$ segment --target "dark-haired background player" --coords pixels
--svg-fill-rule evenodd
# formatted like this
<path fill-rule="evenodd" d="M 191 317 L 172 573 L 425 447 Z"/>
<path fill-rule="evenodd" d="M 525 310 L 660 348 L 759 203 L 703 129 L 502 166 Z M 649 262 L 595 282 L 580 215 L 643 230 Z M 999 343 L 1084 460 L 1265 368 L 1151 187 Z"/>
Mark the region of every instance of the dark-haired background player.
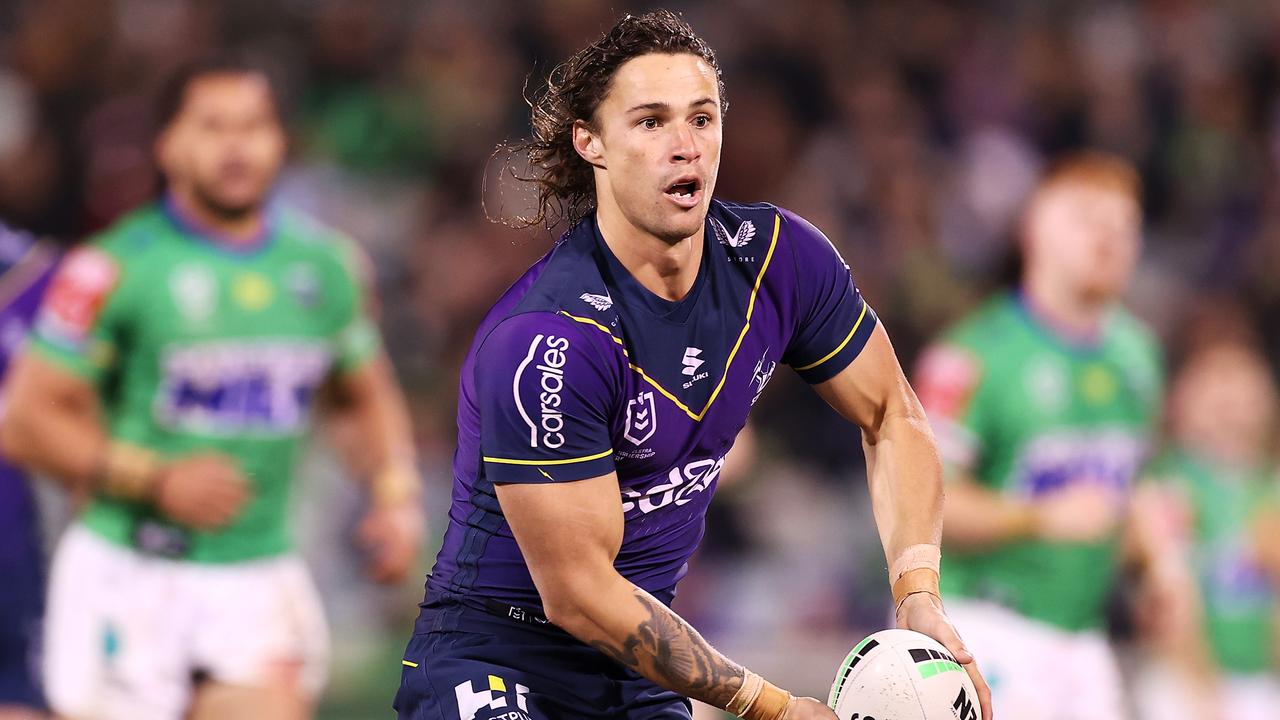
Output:
<path fill-rule="evenodd" d="M 0 720 L 30 720 L 43 717 L 44 701 L 38 677 L 37 647 L 44 601 L 44 555 L 40 542 L 37 513 L 29 476 L 0 456 L 0 578 L 5 579 L 0 584 Z M 54 270 L 59 254 L 55 247 L 34 240 L 31 236 L 0 225 L 0 378 L 7 372 L 12 357 L 20 350 Z M 0 414 L 4 402 L 0 395 Z"/>
<path fill-rule="evenodd" d="M 8 390 L 2 447 L 14 459 L 58 478 L 89 503 L 59 544 L 51 572 L 44 667 L 48 702 L 64 718 L 88 719 L 305 718 L 326 678 L 327 627 L 307 570 L 292 550 L 287 513 L 298 447 L 321 389 L 332 388 L 333 409 L 363 452 L 355 468 L 371 485 L 371 502 L 359 534 L 371 550 L 370 573 L 377 580 L 395 580 L 411 567 L 423 530 L 405 405 L 363 306 L 354 245 L 313 222 L 266 202 L 284 154 L 285 140 L 269 81 L 262 73 L 230 61 L 197 64 L 176 76 L 165 96 L 155 153 L 168 185 L 165 198 L 136 211 L 65 259 L 39 313 L 30 350 L 18 360 Z"/>
<path fill-rule="evenodd" d="M 557 202 L 577 221 L 555 248 L 515 283 L 483 320 L 462 372 L 454 489 L 449 525 L 405 659 L 396 706 L 402 718 L 689 718 L 689 696 L 756 720 L 835 718 L 830 709 L 814 699 L 797 699 L 720 654 L 668 607 L 700 536 L 721 463 L 777 365 L 789 364 L 841 413 L 863 429 L 874 507 L 891 575 L 900 625 L 940 638 L 974 674 L 989 719 L 985 686 L 942 609 L 936 583 L 942 499 L 939 459 L 922 410 L 904 378 L 884 330 L 854 287 L 847 267 L 825 236 L 798 216 L 768 204 L 740 205 L 712 200 L 719 166 L 725 100 L 714 52 L 682 20 L 666 11 L 626 18 L 562 65 L 533 109 L 535 138 L 526 146 L 541 188 L 541 220 Z"/>

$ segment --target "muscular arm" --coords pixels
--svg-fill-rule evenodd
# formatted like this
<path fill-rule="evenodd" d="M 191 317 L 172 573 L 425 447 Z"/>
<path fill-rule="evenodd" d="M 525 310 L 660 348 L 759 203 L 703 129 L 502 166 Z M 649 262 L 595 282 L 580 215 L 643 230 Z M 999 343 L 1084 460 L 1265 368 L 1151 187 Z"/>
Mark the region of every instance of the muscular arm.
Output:
<path fill-rule="evenodd" d="M 330 401 L 326 406 L 326 417 L 331 423 L 337 447 L 349 471 L 357 477 L 372 483 L 380 471 L 392 466 L 415 467 L 416 459 L 406 401 L 386 356 L 380 354 L 351 371 L 340 374 L 334 378 Z"/>
<path fill-rule="evenodd" d="M 962 471 L 954 470 L 960 477 L 954 477 L 948 484 L 947 501 L 944 516 L 944 537 L 950 548 L 979 549 L 996 546 L 1031 535 L 1035 525 L 1035 517 L 1031 504 L 1007 497 L 982 486 Z"/>
<path fill-rule="evenodd" d="M 942 532 L 944 496 L 940 458 L 925 413 L 903 373 L 884 328 L 879 324 L 858 357 L 830 381 L 814 386 L 821 396 L 847 419 L 861 426 L 872 504 L 887 563 L 891 564 L 913 545 L 940 545 Z M 944 614 L 940 599 L 928 591 L 904 596 L 897 610 L 898 627 L 919 631 L 940 641 L 964 665 L 978 692 L 983 720 L 992 720 L 991 692 L 959 635 Z"/>
<path fill-rule="evenodd" d="M 548 619 L 574 636 L 667 689 L 723 708 L 742 684 L 744 669 L 711 647 L 691 626 L 653 597 L 622 577 L 612 565 L 622 543 L 624 521 L 617 475 L 613 474 L 567 483 L 498 485 L 497 495 L 539 591 Z"/>
<path fill-rule="evenodd" d="M 891 562 L 912 544 L 940 544 L 942 530 L 943 492 L 940 460 L 924 411 L 903 374 L 883 326 L 877 326 L 866 346 L 850 365 L 829 381 L 815 386 L 816 390 L 832 407 L 861 428 L 873 508 L 887 562 Z"/>
<path fill-rule="evenodd" d="M 108 440 L 100 418 L 100 406 L 96 391 L 88 381 L 31 352 L 25 352 L 17 358 L 8 378 L 5 393 L 5 411 L 0 426 L 0 449 L 15 462 L 58 479 L 74 492 L 89 492 Z"/>

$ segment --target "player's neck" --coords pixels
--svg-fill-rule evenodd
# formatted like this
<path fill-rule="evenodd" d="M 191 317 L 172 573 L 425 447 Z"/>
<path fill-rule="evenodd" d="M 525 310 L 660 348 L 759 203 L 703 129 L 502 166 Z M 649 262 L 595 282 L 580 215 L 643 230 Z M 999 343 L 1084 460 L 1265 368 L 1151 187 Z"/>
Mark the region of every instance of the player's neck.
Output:
<path fill-rule="evenodd" d="M 1057 283 L 1032 275 L 1024 279 L 1021 291 L 1023 300 L 1031 314 L 1053 331 L 1074 343 L 1091 344 L 1097 340 L 1101 323 L 1107 304 L 1095 302 Z"/>
<path fill-rule="evenodd" d="M 703 254 L 705 225 L 693 236 L 671 243 L 640 230 L 620 216 L 615 217 L 610 213 L 597 211 L 597 222 L 601 233 L 609 249 L 626 270 L 645 288 L 659 297 L 673 302 L 683 299 L 691 290 L 699 272 Z"/>
<path fill-rule="evenodd" d="M 218 241 L 234 245 L 247 245 L 256 243 L 261 239 L 265 226 L 264 214 L 259 208 L 234 217 L 213 210 L 190 193 L 174 187 L 169 193 L 168 200 L 180 217 L 200 233 Z"/>

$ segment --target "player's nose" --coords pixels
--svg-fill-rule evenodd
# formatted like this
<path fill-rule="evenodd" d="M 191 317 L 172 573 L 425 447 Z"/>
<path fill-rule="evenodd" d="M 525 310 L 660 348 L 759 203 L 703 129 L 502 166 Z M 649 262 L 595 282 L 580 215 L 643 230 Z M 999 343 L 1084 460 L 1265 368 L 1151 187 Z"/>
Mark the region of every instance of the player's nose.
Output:
<path fill-rule="evenodd" d="M 700 158 L 701 151 L 697 144 L 692 128 L 685 124 L 676 124 L 674 133 L 671 160 L 675 162 L 691 162 Z"/>

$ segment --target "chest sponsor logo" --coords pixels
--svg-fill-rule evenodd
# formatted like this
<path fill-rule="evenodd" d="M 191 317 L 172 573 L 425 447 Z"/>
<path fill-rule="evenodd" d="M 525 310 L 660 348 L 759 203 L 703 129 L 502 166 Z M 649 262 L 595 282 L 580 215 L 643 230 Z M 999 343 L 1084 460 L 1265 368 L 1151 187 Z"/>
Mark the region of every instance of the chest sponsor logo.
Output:
<path fill-rule="evenodd" d="M 509 683 L 498 675 L 488 675 L 487 680 L 487 688 L 477 691 L 473 682 L 469 680 L 455 686 L 455 697 L 459 713 L 459 720 L 531 720 L 527 704 L 528 686 L 516 683 Z"/>
<path fill-rule="evenodd" d="M 613 301 L 607 293 L 602 295 L 589 293 L 583 293 L 580 297 L 580 299 L 598 311 L 605 311 L 612 307 Z"/>
<path fill-rule="evenodd" d="M 718 220 L 712 218 L 711 223 L 715 233 L 720 243 L 735 248 L 742 248 L 749 244 L 756 234 L 756 229 L 753 222 L 748 220 L 741 223 L 734 234 L 730 234 L 725 226 Z"/>
<path fill-rule="evenodd" d="M 217 283 L 212 271 L 202 265 L 186 264 L 175 268 L 169 278 L 169 287 L 172 298 L 180 314 L 189 322 L 198 323 L 206 321 L 215 313 L 217 298 Z"/>
<path fill-rule="evenodd" d="M 221 341 L 171 347 L 161 354 L 162 379 L 155 402 L 155 412 L 159 423 L 168 428 L 190 432 L 225 436 L 247 434 L 287 435 L 305 431 L 315 392 L 331 366 L 331 352 L 326 344 L 302 341 Z"/>
<path fill-rule="evenodd" d="M 1122 491 L 1127 490 L 1136 474 L 1147 448 L 1147 441 L 1134 430 L 1114 427 L 1080 430 L 1064 430 L 1040 436 L 1028 443 L 1015 466 L 1015 477 L 1021 492 L 1029 497 L 1039 497 L 1065 487 L 1082 483 L 1095 483 Z"/>
<path fill-rule="evenodd" d="M 624 438 L 636 446 L 640 446 L 655 434 L 657 426 L 657 419 L 655 399 L 652 391 L 643 391 L 636 397 L 629 400 L 626 408 L 624 434 Z"/>
<path fill-rule="evenodd" d="M 667 473 L 665 481 L 648 488 L 643 491 L 628 489 L 622 490 L 624 514 L 636 509 L 642 514 L 648 514 L 670 505 L 681 506 L 693 501 L 699 494 L 712 488 L 721 471 L 724 461 L 723 456 L 718 459 L 697 460 L 672 469 Z"/>
<path fill-rule="evenodd" d="M 526 356 L 517 368 L 513 382 L 513 398 L 519 414 L 529 428 L 531 448 L 561 448 L 566 440 L 563 433 L 565 423 L 562 409 L 565 384 L 565 368 L 570 343 L 567 338 L 539 334 L 531 342 Z M 537 373 L 537 380 L 533 396 L 534 403 L 526 403 L 526 397 L 522 390 L 522 383 L 526 372 Z M 536 419 L 530 414 L 530 410 L 537 415 Z"/>
<path fill-rule="evenodd" d="M 1030 398 L 1043 413 L 1052 415 L 1063 411 L 1069 403 L 1069 379 L 1067 369 L 1062 363 L 1053 358 L 1043 357 L 1031 363 L 1025 371 L 1024 381 L 1026 390 Z"/>
<path fill-rule="evenodd" d="M 703 351 L 695 347 L 686 347 L 682 361 L 683 368 L 681 373 L 691 378 L 682 385 L 686 389 L 690 388 L 695 383 L 709 376 L 707 372 L 699 372 L 699 369 L 704 365 L 705 361 L 699 358 Z"/>
<path fill-rule="evenodd" d="M 768 358 L 768 349 L 764 352 L 754 369 L 751 381 L 751 387 L 753 392 L 753 396 L 751 402 L 752 407 L 757 402 L 776 369 L 777 362 Z"/>

